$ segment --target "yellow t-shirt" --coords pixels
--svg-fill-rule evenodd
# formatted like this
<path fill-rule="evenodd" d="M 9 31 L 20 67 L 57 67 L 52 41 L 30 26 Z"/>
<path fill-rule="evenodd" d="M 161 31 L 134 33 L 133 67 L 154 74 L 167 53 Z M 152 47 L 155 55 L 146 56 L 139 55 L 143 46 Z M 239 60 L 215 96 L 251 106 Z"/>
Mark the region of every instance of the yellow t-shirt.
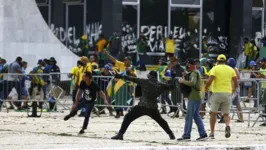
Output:
<path fill-rule="evenodd" d="M 165 42 L 166 44 L 165 43 L 166 47 L 165 52 L 168 53 L 175 53 L 175 49 L 176 45 L 174 40 L 167 39 Z"/>
<path fill-rule="evenodd" d="M 213 92 L 216 93 L 232 93 L 232 78 L 237 76 L 236 75 L 235 70 L 233 69 L 229 66 L 222 64 L 224 65 L 218 65 L 213 67 L 210 72 L 210 76 L 214 76 L 216 78 L 213 81 Z"/>
<path fill-rule="evenodd" d="M 93 62 L 89 64 L 91 64 L 91 67 L 94 66 L 97 68 L 100 66 L 95 62 Z"/>
<path fill-rule="evenodd" d="M 83 77 L 84 72 L 92 72 L 91 64 L 88 63 L 87 66 L 83 67 L 85 66 L 80 67 L 78 73 L 78 86 L 79 86 L 83 78 Z"/>
<path fill-rule="evenodd" d="M 72 68 L 70 73 L 72 74 L 75 82 L 76 82 L 78 76 L 79 68 L 80 67 L 76 66 Z"/>
<path fill-rule="evenodd" d="M 105 45 L 106 45 L 107 41 L 104 39 L 100 40 L 99 40 L 96 45 L 97 45 L 97 48 L 99 49 L 97 49 L 99 53 L 103 50 Z"/>
<path fill-rule="evenodd" d="M 264 69 L 260 68 L 260 71 L 262 75 L 266 76 L 266 69 Z M 261 86 L 263 89 L 266 88 L 266 82 L 262 82 Z"/>
<path fill-rule="evenodd" d="M 116 61 L 115 66 L 118 67 L 118 68 L 120 72 L 120 73 L 125 71 L 126 67 L 124 63 L 120 61 Z M 135 68 L 132 70 L 135 75 L 136 73 L 136 69 Z"/>

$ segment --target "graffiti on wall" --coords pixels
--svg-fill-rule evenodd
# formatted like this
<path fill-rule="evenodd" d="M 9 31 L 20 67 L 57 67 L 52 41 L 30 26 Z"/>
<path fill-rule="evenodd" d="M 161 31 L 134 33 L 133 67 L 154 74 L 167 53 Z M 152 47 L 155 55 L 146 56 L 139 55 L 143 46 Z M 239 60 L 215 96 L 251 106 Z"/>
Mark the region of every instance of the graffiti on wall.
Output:
<path fill-rule="evenodd" d="M 66 44 L 68 48 L 72 51 L 77 54 L 80 53 L 81 49 L 79 47 L 81 33 L 78 34 L 76 30 L 76 27 L 68 27 L 67 31 L 64 27 L 57 27 L 53 24 L 51 24 L 51 27 L 50 27 L 52 31 L 58 38 L 62 43 Z M 95 47 L 95 44 L 99 36 L 102 32 L 102 24 L 98 23 L 100 22 L 97 22 L 86 25 L 86 27 L 85 32 L 88 40 L 89 46 L 89 48 L 91 48 Z"/>
<path fill-rule="evenodd" d="M 122 49 L 125 53 L 130 54 L 136 53 L 136 44 L 137 38 L 136 31 L 137 33 L 136 29 L 134 29 L 131 25 L 127 24 L 123 24 L 122 27 L 122 32 L 121 41 Z"/>
<path fill-rule="evenodd" d="M 141 33 L 142 31 L 148 40 L 148 51 L 147 55 L 152 56 L 158 56 L 158 52 L 159 53 L 163 54 L 165 50 L 165 45 L 163 39 L 168 36 L 168 27 L 159 25 L 157 26 L 147 25 L 143 25 L 139 28 Z M 170 32 L 173 36 L 177 43 L 176 46 L 176 50 L 178 54 L 182 53 L 186 55 L 192 49 L 199 50 L 199 34 L 197 29 L 188 30 L 185 28 L 177 26 L 172 27 Z M 79 54 L 81 50 L 79 47 L 80 39 L 80 34 L 78 34 L 75 27 L 69 27 L 67 30 L 63 27 L 55 27 L 54 24 L 51 24 L 51 30 L 58 38 L 62 43 L 66 44 L 69 49 L 75 53 Z M 207 29 L 203 29 L 203 38 L 207 38 L 207 44 L 211 51 L 211 56 L 216 57 L 217 54 L 222 53 L 227 53 L 228 45 L 228 38 L 224 36 L 213 36 Z M 131 25 L 127 24 L 123 24 L 122 28 L 121 41 L 122 41 L 121 45 L 124 52 L 128 54 L 132 54 L 136 53 L 136 49 L 137 33 L 136 29 Z M 87 25 L 85 30 L 89 44 L 89 49 L 93 49 L 97 40 L 99 36 L 102 32 L 102 26 L 99 22 L 95 22 Z M 217 30 L 219 34 L 220 29 L 218 26 Z M 262 35 L 258 33 L 257 36 Z"/>

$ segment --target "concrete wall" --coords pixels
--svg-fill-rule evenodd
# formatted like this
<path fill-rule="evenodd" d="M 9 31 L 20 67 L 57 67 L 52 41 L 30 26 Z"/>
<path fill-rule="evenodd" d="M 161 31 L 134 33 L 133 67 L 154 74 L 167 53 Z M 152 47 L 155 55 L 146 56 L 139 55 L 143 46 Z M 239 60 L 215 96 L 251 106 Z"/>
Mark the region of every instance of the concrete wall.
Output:
<path fill-rule="evenodd" d="M 22 56 L 24 60 L 29 63 L 29 70 L 36 65 L 38 59 L 45 58 L 55 57 L 61 69 L 61 72 L 69 72 L 78 59 L 78 56 L 75 55 L 64 46 L 52 32 L 45 21 L 40 13 L 38 8 L 34 0 L 1 0 L 0 3 L 0 57 L 4 57 L 9 63 L 15 60 L 16 56 Z"/>

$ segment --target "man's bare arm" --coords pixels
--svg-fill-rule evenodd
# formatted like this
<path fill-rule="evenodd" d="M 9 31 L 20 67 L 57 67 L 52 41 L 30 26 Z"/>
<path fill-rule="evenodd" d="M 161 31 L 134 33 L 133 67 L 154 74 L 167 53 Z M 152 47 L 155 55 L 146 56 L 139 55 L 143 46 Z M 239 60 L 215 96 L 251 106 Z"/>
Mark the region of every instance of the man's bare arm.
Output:
<path fill-rule="evenodd" d="M 116 63 L 117 60 L 112 56 L 105 50 L 104 51 L 104 52 L 113 63 Z"/>
<path fill-rule="evenodd" d="M 238 87 L 238 84 L 237 77 L 233 77 L 232 79 L 234 84 L 233 91 L 234 93 L 235 91 Z"/>
<path fill-rule="evenodd" d="M 105 93 L 102 91 L 100 91 L 99 94 L 102 99 L 104 99 L 104 103 L 107 105 L 109 105 L 109 104 L 106 97 Z"/>
<path fill-rule="evenodd" d="M 76 97 L 74 106 L 73 106 L 72 110 L 74 110 L 78 107 L 78 103 L 81 97 L 81 91 L 82 90 L 78 89 Z"/>
<path fill-rule="evenodd" d="M 215 78 L 215 76 L 209 76 L 208 80 L 205 86 L 205 89 L 208 89 L 211 84 Z"/>

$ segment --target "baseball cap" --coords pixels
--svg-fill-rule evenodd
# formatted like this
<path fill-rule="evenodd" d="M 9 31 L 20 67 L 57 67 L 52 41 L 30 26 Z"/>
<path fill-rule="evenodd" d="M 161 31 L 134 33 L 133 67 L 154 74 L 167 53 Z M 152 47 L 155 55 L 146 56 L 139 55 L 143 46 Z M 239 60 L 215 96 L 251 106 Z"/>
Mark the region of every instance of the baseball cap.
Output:
<path fill-rule="evenodd" d="M 150 71 L 149 74 L 152 78 L 157 78 L 157 72 L 155 71 Z"/>
<path fill-rule="evenodd" d="M 44 61 L 41 59 L 39 59 L 37 63 L 38 64 L 40 64 Z"/>
<path fill-rule="evenodd" d="M 187 60 L 187 63 L 191 65 L 195 65 L 196 63 L 194 59 L 190 58 Z"/>
<path fill-rule="evenodd" d="M 226 61 L 226 56 L 222 54 L 217 57 L 217 61 Z"/>
<path fill-rule="evenodd" d="M 175 57 L 171 57 L 170 60 L 171 63 L 178 61 L 179 60 Z"/>
<path fill-rule="evenodd" d="M 106 66 L 104 68 L 110 71 L 111 69 L 112 71 L 112 67 L 108 65 L 104 65 Z"/>
<path fill-rule="evenodd" d="M 261 62 L 266 62 L 266 58 L 263 57 L 261 60 Z"/>
<path fill-rule="evenodd" d="M 84 56 L 82 56 L 81 58 L 80 56 L 80 61 L 83 63 L 87 63 L 89 61 L 88 57 Z"/>
<path fill-rule="evenodd" d="M 129 56 L 127 56 L 123 59 L 127 60 L 126 59 L 130 61 L 133 59 Z"/>

